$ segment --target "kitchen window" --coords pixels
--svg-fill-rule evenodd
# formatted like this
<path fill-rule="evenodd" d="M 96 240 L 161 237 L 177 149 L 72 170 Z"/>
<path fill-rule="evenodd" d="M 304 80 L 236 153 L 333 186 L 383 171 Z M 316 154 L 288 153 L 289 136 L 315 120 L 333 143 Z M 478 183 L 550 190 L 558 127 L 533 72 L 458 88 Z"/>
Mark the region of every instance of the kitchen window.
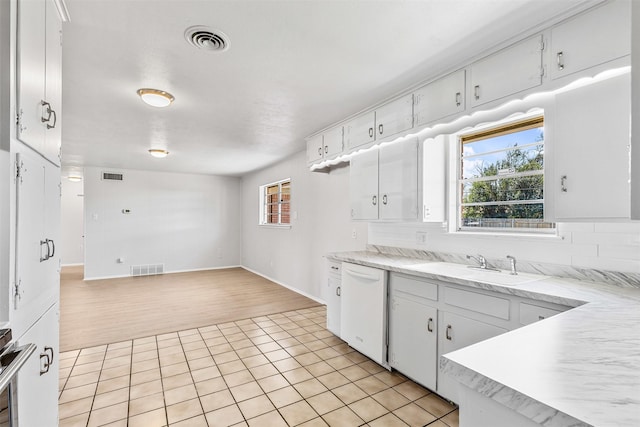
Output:
<path fill-rule="evenodd" d="M 458 179 L 458 230 L 468 231 L 554 232 L 555 224 L 544 221 L 544 120 L 542 116 L 537 116 L 472 133 L 459 135 L 459 147 L 460 171 Z"/>
<path fill-rule="evenodd" d="M 290 221 L 291 179 L 286 179 L 261 186 L 260 187 L 261 210 L 260 215 L 260 225 L 280 226 L 290 226 Z"/>

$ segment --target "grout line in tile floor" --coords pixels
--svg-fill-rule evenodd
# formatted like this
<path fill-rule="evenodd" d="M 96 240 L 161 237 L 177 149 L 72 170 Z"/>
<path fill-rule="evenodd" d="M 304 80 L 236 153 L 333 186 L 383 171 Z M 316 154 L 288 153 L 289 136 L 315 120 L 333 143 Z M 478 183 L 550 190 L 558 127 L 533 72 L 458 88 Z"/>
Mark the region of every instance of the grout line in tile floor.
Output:
<path fill-rule="evenodd" d="M 440 397 L 396 372 L 389 372 L 353 349 L 326 329 L 326 307 L 310 308 L 230 322 L 67 352 L 60 355 L 60 392 L 59 396 L 60 426 L 158 427 L 271 426 L 409 426 L 458 427 L 458 409 Z"/>

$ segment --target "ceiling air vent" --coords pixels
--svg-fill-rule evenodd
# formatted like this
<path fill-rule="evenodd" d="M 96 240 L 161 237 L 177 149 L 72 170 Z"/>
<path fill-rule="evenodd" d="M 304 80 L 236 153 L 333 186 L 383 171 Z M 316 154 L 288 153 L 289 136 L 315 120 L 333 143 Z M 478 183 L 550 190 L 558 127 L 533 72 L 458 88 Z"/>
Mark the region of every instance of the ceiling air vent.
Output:
<path fill-rule="evenodd" d="M 102 172 L 102 180 L 104 180 L 123 181 L 123 174 L 117 173 L 106 172 Z"/>
<path fill-rule="evenodd" d="M 223 33 L 219 31 L 211 29 L 205 26 L 191 26 L 185 32 L 185 38 L 191 45 L 199 49 L 215 52 L 223 52 L 229 48 L 229 44 L 228 37 Z"/>

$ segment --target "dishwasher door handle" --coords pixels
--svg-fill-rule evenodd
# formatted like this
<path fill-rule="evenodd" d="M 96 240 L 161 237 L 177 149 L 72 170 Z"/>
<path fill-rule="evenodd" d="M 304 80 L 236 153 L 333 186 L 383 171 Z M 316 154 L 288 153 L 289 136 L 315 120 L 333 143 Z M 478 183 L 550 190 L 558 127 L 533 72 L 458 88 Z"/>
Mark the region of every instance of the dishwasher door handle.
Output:
<path fill-rule="evenodd" d="M 345 269 L 344 271 L 351 276 L 370 281 L 377 281 L 381 279 L 377 276 L 368 275 L 366 274 L 357 272 L 349 269 Z"/>

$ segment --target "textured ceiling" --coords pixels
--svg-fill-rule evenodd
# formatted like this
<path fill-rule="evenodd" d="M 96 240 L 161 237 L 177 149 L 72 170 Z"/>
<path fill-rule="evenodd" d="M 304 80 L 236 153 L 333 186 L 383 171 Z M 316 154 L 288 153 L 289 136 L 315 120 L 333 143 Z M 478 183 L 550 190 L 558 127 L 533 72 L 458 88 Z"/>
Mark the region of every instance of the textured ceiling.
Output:
<path fill-rule="evenodd" d="M 269 165 L 305 148 L 304 137 L 455 65 L 473 55 L 584 2 L 580 0 L 543 0 L 297 1 L 66 0 L 72 21 L 64 24 L 63 71 L 63 166 L 89 166 L 228 175 L 240 175 Z M 195 49 L 183 38 L 186 27 L 203 24 L 223 32 L 230 38 L 230 49 L 220 54 Z M 169 108 L 159 109 L 142 104 L 135 91 L 146 86 L 171 92 L 177 99 Z M 171 154 L 165 159 L 153 159 L 147 152 L 148 148 L 166 148 Z"/>

